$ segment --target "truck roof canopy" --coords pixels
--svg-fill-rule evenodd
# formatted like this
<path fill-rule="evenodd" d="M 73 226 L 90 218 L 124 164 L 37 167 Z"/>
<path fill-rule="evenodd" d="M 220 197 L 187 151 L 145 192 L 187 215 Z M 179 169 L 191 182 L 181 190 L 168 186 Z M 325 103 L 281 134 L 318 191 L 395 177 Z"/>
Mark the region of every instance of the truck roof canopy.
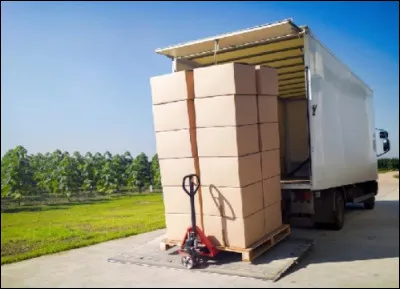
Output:
<path fill-rule="evenodd" d="M 284 98 L 291 97 L 305 97 L 304 62 L 304 56 L 303 52 L 304 44 L 304 39 L 303 37 L 306 27 L 300 27 L 294 24 L 290 18 L 282 21 L 276 22 L 200 40 L 180 44 L 161 49 L 157 49 L 156 53 L 164 55 L 172 59 L 190 60 L 200 66 L 207 66 L 231 62 L 236 62 L 257 65 L 266 65 L 277 69 L 279 81 L 279 96 Z"/>

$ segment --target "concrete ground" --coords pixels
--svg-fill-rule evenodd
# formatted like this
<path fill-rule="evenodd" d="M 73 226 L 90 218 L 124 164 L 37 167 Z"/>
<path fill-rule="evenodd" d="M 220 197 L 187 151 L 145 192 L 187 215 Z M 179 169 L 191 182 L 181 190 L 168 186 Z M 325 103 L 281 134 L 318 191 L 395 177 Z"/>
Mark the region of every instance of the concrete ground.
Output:
<path fill-rule="evenodd" d="M 314 249 L 285 277 L 276 283 L 254 279 L 179 270 L 114 263 L 109 263 L 105 259 L 146 243 L 164 234 L 163 230 L 91 246 L 2 266 L 1 271 L 1 287 L 121 287 L 242 287 L 356 287 L 388 287 L 399 288 L 399 181 L 393 177 L 391 172 L 380 176 L 380 190 L 374 210 L 368 211 L 357 208 L 350 208 L 346 215 L 346 223 L 344 229 L 340 232 L 309 229 L 294 230 L 297 235 L 315 239 Z"/>

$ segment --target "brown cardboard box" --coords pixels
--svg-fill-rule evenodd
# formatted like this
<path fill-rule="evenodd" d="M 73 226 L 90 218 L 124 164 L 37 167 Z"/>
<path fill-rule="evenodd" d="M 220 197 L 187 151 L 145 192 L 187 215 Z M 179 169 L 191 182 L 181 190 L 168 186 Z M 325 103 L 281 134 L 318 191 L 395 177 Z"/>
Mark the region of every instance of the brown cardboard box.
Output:
<path fill-rule="evenodd" d="M 177 187 L 163 187 L 163 201 L 166 214 L 191 214 L 190 202 L 190 198 L 185 192 L 181 186 Z M 200 214 L 200 207 L 199 192 L 197 192 L 195 196 L 195 210 L 196 214 Z"/>
<path fill-rule="evenodd" d="M 163 104 L 153 105 L 153 110 L 154 128 L 156 132 L 163 131 L 177 130 L 184 129 L 195 128 L 195 118 L 194 101 L 190 100 L 186 101 L 180 101 Z"/>
<path fill-rule="evenodd" d="M 195 98 L 196 120 L 196 124 L 197 128 L 204 127 L 233 126 L 237 126 L 255 124 L 258 122 L 257 113 L 257 99 L 256 95 L 226 95 L 224 96 L 220 96 L 205 98 Z"/>
<path fill-rule="evenodd" d="M 215 246 L 223 246 L 226 233 L 226 227 L 223 221 L 223 218 L 216 216 L 203 215 L 204 227 L 204 233 Z"/>
<path fill-rule="evenodd" d="M 153 77 L 150 79 L 153 104 L 159 104 L 171 102 L 175 101 L 195 99 L 194 98 L 193 70 L 192 72 L 187 70 L 174 73 Z"/>
<path fill-rule="evenodd" d="M 264 220 L 266 216 L 264 208 L 262 210 L 251 215 L 246 218 L 237 218 L 233 219 L 224 217 L 203 215 L 204 227 L 204 233 L 215 246 L 228 246 L 232 248 L 246 248 L 259 240 L 262 236 L 266 235 Z M 187 228 L 191 226 L 191 218 L 190 214 L 166 214 L 167 239 L 172 240 L 181 241 L 183 238 Z M 196 214 L 196 224 L 200 229 L 200 216 Z"/>
<path fill-rule="evenodd" d="M 279 201 L 264 209 L 265 217 L 265 225 L 264 230 L 265 234 L 268 234 L 276 229 L 278 229 L 282 224 L 282 219 L 281 202 Z"/>
<path fill-rule="evenodd" d="M 263 179 L 265 179 L 276 176 L 280 174 L 280 156 L 279 149 L 274 150 L 266 151 L 265 151 L 261 153 L 262 167 L 262 173 Z"/>
<path fill-rule="evenodd" d="M 276 69 L 270 67 L 259 65 L 255 66 L 256 71 L 257 93 L 259 95 L 270 95 L 277 96 L 278 94 L 278 77 Z"/>
<path fill-rule="evenodd" d="M 281 189 L 281 185 L 280 180 L 281 180 L 280 176 L 276 176 L 271 178 L 265 179 L 263 180 L 264 208 L 268 207 L 269 206 L 274 203 L 281 201 L 282 196 Z"/>
<path fill-rule="evenodd" d="M 263 191 L 261 181 L 243 188 L 236 188 L 209 186 L 202 186 L 202 190 L 203 212 L 205 215 L 226 217 L 235 219 L 236 218 L 244 218 L 263 209 Z"/>
<path fill-rule="evenodd" d="M 235 218 L 235 219 L 224 217 L 204 215 L 204 231 L 207 237 L 217 246 L 226 246 L 232 248 L 246 248 L 257 241 L 266 234 L 264 230 L 265 226 L 264 222 L 265 214 L 264 208 L 263 209 L 245 218 Z"/>
<path fill-rule="evenodd" d="M 261 143 L 261 151 L 273 150 L 274 149 L 279 149 L 280 145 L 279 134 L 279 125 L 276 121 L 276 123 L 265 123 L 259 124 L 260 135 Z"/>
<path fill-rule="evenodd" d="M 178 241 L 182 241 L 187 230 L 191 225 L 191 214 L 166 214 L 165 217 L 166 221 L 167 237 L 170 240 Z M 221 217 L 203 215 L 204 229 L 203 231 L 213 244 L 217 246 L 223 244 L 224 234 L 223 225 Z M 201 219 L 199 215 L 196 215 L 196 224 L 201 230 L 201 224 L 200 226 Z"/>
<path fill-rule="evenodd" d="M 288 140 L 287 147 L 288 151 L 290 152 L 289 161 L 292 165 L 287 170 L 292 170 L 299 164 L 308 158 L 308 136 L 307 105 L 307 100 L 300 100 L 296 101 L 286 102 L 286 131 Z"/>
<path fill-rule="evenodd" d="M 197 130 L 197 139 L 198 155 L 202 157 L 218 157 L 241 156 L 259 152 L 259 148 L 258 144 L 259 140 L 257 123 L 253 125 L 249 125 L 236 127 L 221 127 L 199 128 Z"/>
<path fill-rule="evenodd" d="M 197 156 L 196 139 L 196 129 L 184 129 L 182 130 L 168 131 L 160 132 L 156 132 L 156 144 L 158 156 L 159 159 L 174 158 L 180 158 L 195 157 Z"/>
<path fill-rule="evenodd" d="M 259 123 L 276 122 L 278 122 L 278 100 L 276 96 L 272 96 L 258 95 L 258 111 Z"/>
<path fill-rule="evenodd" d="M 170 240 L 178 241 L 182 241 L 186 232 L 189 227 L 191 227 L 191 214 L 165 214 L 166 229 L 167 233 L 167 238 Z M 200 228 L 201 228 L 200 221 L 200 216 L 196 214 L 196 225 Z"/>
<path fill-rule="evenodd" d="M 278 100 L 278 114 L 279 122 L 278 120 L 279 125 L 280 143 L 280 154 L 281 162 L 280 160 L 281 171 L 281 175 L 284 175 L 286 171 L 285 165 L 286 161 L 285 150 L 286 152 L 285 134 L 286 120 L 285 114 L 284 103 L 282 100 Z"/>
<path fill-rule="evenodd" d="M 238 218 L 231 220 L 223 217 L 223 225 L 226 229 L 225 234 L 225 240 L 226 246 L 233 248 L 246 248 L 257 241 L 266 234 L 264 230 L 264 209 L 254 214 L 245 218 Z"/>
<path fill-rule="evenodd" d="M 255 69 L 253 65 L 234 63 L 228 63 L 226 64 L 217 65 L 194 69 L 194 77 L 195 97 L 198 98 L 222 95 L 237 94 L 256 94 L 256 80 Z"/>
<path fill-rule="evenodd" d="M 217 187 L 233 187 L 240 188 L 261 181 L 261 170 L 260 153 L 253 154 L 239 157 L 199 157 L 199 161 L 201 176 L 201 184 L 207 186 L 213 185 Z"/>
<path fill-rule="evenodd" d="M 187 175 L 196 173 L 195 166 L 194 158 L 182 158 L 180 159 L 160 159 L 159 162 L 161 177 L 161 182 L 163 187 L 170 186 L 182 186 L 183 178 Z"/>

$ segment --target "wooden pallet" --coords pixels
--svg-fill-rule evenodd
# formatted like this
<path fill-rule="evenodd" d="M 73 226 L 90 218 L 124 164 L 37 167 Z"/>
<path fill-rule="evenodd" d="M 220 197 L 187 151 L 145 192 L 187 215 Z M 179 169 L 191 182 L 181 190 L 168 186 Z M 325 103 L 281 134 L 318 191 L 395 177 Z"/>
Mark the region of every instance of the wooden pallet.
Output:
<path fill-rule="evenodd" d="M 247 262 L 252 262 L 256 258 L 264 253 L 291 234 L 290 226 L 285 224 L 280 227 L 269 234 L 265 236 L 259 241 L 244 249 L 242 248 L 226 247 L 218 246 L 217 249 L 222 251 L 226 251 L 238 253 L 242 253 L 242 261 Z M 180 246 L 182 242 L 172 240 L 164 239 L 160 244 L 160 250 L 167 250 L 174 246 Z"/>
<path fill-rule="evenodd" d="M 275 245 L 290 235 L 291 231 L 290 226 L 285 224 L 280 227 L 269 234 L 265 236 L 258 241 L 247 248 L 243 249 L 244 248 L 221 247 L 217 247 L 217 249 L 224 251 L 234 252 L 242 254 L 242 261 L 249 262 L 253 261 L 257 257 L 261 255 L 270 249 Z"/>

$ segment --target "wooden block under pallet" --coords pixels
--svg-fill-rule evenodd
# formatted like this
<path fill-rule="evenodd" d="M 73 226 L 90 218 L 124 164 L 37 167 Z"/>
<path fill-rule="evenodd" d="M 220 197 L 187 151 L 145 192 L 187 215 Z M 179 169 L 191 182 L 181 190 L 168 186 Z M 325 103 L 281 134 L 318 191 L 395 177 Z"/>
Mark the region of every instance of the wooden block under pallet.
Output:
<path fill-rule="evenodd" d="M 242 261 L 249 262 L 253 261 L 257 257 L 261 255 L 270 249 L 275 245 L 287 237 L 291 234 L 291 229 L 289 225 L 285 224 L 280 227 L 269 234 L 265 236 L 258 241 L 247 248 L 243 249 L 239 248 L 225 247 L 217 247 L 217 249 L 224 251 L 234 252 L 242 254 Z"/>
<path fill-rule="evenodd" d="M 171 248 L 172 247 L 176 246 L 180 246 L 181 245 L 181 241 L 178 241 L 165 239 L 161 241 L 160 245 L 160 249 L 163 251 L 165 251 Z"/>

